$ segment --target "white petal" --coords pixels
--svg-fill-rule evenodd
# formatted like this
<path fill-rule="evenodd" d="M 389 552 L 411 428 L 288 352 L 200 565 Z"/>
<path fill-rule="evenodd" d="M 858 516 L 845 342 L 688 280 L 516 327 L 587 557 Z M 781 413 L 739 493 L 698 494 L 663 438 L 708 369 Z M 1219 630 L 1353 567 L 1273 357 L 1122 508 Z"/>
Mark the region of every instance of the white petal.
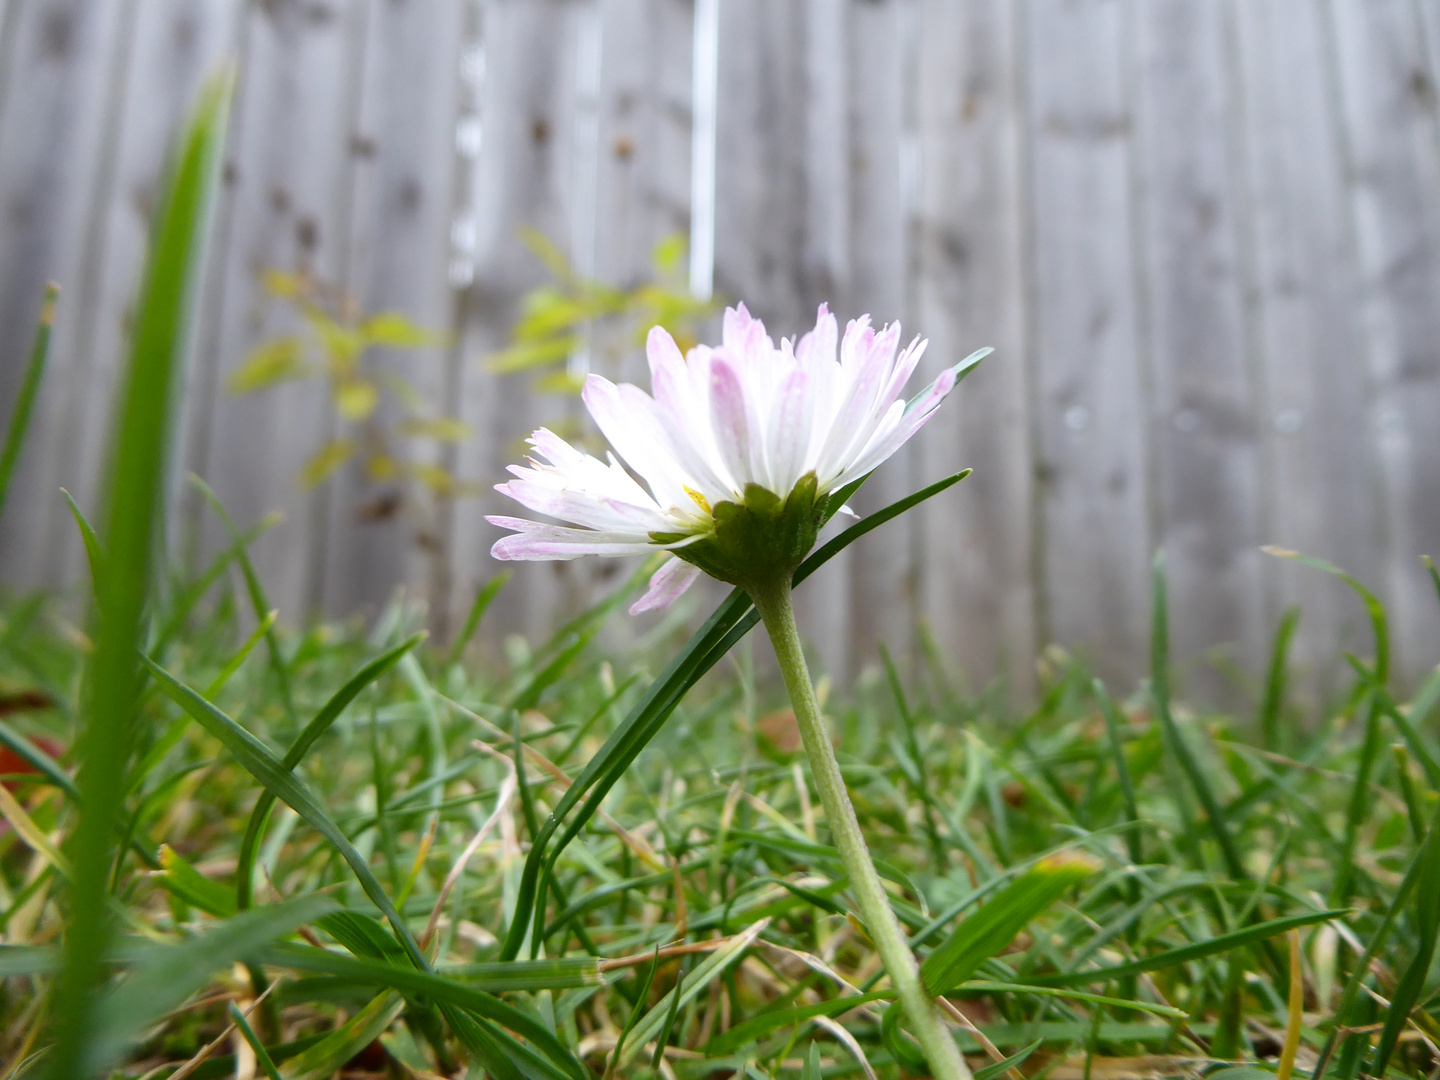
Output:
<path fill-rule="evenodd" d="M 736 481 L 735 496 L 743 496 L 744 485 L 754 479 L 754 473 L 750 466 L 751 440 L 752 436 L 743 386 L 739 375 L 728 356 L 716 354 L 710 362 L 710 405 L 711 427 L 719 457 L 732 478 Z"/>
<path fill-rule="evenodd" d="M 636 615 L 647 611 L 664 609 L 669 606 L 692 585 L 701 572 L 699 568 L 678 558 L 672 557 L 661 566 L 651 578 L 646 593 L 630 607 L 629 614 Z"/>

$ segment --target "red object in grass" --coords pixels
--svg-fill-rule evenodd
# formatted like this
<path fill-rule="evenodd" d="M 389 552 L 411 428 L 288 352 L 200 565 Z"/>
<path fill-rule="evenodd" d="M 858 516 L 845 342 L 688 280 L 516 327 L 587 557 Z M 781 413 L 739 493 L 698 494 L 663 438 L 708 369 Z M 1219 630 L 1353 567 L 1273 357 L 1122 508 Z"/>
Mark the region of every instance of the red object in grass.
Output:
<path fill-rule="evenodd" d="M 16 776 L 37 774 L 39 770 L 28 761 L 9 747 L 0 747 L 0 776 Z M 44 736 L 38 736 L 29 740 L 33 745 L 50 757 L 58 760 L 65 753 L 65 747 L 55 740 Z M 8 779 L 3 781 L 5 788 L 13 792 L 22 780 Z"/>

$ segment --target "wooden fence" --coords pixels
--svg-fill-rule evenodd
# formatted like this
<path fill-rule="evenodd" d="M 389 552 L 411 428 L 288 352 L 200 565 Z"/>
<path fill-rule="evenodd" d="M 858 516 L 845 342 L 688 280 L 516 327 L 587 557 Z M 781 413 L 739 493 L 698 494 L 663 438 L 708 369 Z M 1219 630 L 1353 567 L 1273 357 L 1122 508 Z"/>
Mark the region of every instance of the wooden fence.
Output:
<path fill-rule="evenodd" d="M 461 477 L 494 481 L 532 425 L 575 408 L 484 370 L 481 359 L 506 341 L 520 299 L 546 272 L 518 238 L 523 224 L 554 238 L 581 269 L 619 285 L 644 279 L 653 243 L 674 232 L 712 235 L 715 292 L 748 303 L 778 335 L 803 330 L 823 299 L 844 318 L 866 310 L 930 337 L 929 371 L 985 343 L 997 350 L 912 449 L 871 482 L 863 509 L 968 464 L 972 479 L 854 549 L 807 588 L 805 622 L 827 667 L 842 674 L 874 660 L 877 639 L 907 654 L 920 624 L 975 683 L 1002 672 L 1022 689 L 1047 642 L 1084 652 L 1110 677 L 1133 679 L 1147 664 L 1150 553 L 1166 550 L 1175 648 L 1198 681 L 1208 658 L 1255 677 L 1285 605 L 1304 604 L 1297 658 L 1318 666 L 1344 641 L 1366 649 L 1363 611 L 1339 583 L 1261 553 L 1265 542 L 1301 549 L 1350 569 L 1389 603 L 1398 668 L 1414 681 L 1440 660 L 1440 609 L 1418 557 L 1440 550 L 1440 10 L 1424 0 L 95 0 L 7 0 L 0 14 L 0 408 L 12 399 L 43 281 L 55 277 L 66 291 L 36 432 L 0 535 L 0 578 L 10 587 L 77 586 L 81 547 L 57 488 L 94 507 L 112 388 L 163 153 L 203 76 L 228 57 L 240 79 L 198 325 L 177 467 L 206 477 L 242 526 L 278 509 L 287 517 L 254 545 L 263 576 L 286 617 L 375 609 L 401 584 L 427 598 L 442 629 L 489 576 L 495 495 L 398 511 L 351 469 L 309 493 L 294 478 L 334 426 L 322 389 L 296 384 L 237 399 L 222 384 L 257 343 L 292 329 L 294 313 L 259 284 L 265 269 L 308 270 L 373 310 L 394 309 L 449 334 L 447 344 L 408 355 L 408 374 L 434 413 L 460 415 L 479 433 L 449 460 Z M 535 632 L 615 578 L 594 564 L 525 566 L 489 630 Z M 176 549 L 213 552 L 223 535 L 191 491 L 177 480 Z M 713 135 L 714 172 L 691 173 Z"/>

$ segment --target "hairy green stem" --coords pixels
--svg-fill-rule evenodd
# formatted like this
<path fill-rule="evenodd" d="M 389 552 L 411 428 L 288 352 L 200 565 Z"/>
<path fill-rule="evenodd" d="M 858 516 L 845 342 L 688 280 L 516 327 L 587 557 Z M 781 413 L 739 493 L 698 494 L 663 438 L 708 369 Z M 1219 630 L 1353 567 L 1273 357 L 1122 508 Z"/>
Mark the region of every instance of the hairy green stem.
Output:
<path fill-rule="evenodd" d="M 835 843 L 839 851 L 866 927 L 880 954 L 910 1026 L 929 1063 L 936 1080 L 971 1080 L 969 1071 L 937 1005 L 924 988 L 917 963 L 891 907 L 870 856 L 851 803 L 812 687 L 794 615 L 789 579 L 785 578 L 768 588 L 754 587 L 748 589 L 771 639 L 794 710 L 815 783 Z"/>

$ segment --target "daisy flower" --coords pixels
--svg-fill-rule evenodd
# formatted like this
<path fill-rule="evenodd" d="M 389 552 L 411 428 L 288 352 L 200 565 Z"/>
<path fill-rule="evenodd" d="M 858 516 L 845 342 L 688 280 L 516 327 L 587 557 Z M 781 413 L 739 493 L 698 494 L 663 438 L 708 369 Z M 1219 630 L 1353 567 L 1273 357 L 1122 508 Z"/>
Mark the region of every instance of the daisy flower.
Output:
<path fill-rule="evenodd" d="M 653 576 L 648 591 L 631 609 L 632 613 L 667 607 L 703 572 L 746 587 L 759 577 L 792 572 L 812 546 L 833 494 L 883 463 L 924 425 L 956 384 L 989 350 L 981 350 L 943 373 L 910 401 L 900 395 L 927 348 L 919 337 L 901 350 L 898 322 L 876 331 L 867 315 L 850 322 L 841 339 L 835 317 L 822 304 L 813 331 L 776 344 L 742 304 L 725 312 L 720 346 L 697 346 L 684 356 L 664 328 L 653 327 L 646 342 L 653 393 L 591 374 L 583 390 L 584 404 L 613 449 L 604 460 L 583 452 L 543 427 L 530 436 L 531 459 L 496 489 L 535 513 L 567 523 L 560 525 L 509 516 L 489 516 L 490 523 L 514 531 L 494 544 L 491 555 L 502 560 L 568 560 L 587 555 L 625 556 L 667 549 L 675 554 Z"/>

